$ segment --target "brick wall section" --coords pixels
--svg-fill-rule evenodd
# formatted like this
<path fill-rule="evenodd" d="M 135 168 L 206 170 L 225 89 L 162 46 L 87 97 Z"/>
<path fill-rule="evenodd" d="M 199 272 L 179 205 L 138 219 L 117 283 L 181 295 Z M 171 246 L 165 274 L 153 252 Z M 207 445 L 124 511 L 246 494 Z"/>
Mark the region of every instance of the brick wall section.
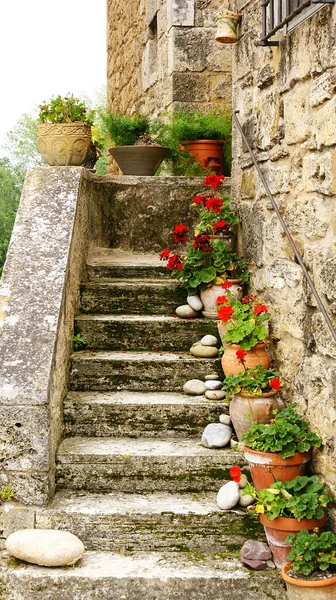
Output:
<path fill-rule="evenodd" d="M 235 48 L 233 63 L 234 87 L 233 107 L 240 111 L 239 116 L 290 231 L 336 326 L 336 165 L 336 53 L 335 48 L 336 8 L 324 7 L 286 37 L 279 35 L 280 47 L 266 48 L 256 44 L 261 36 L 261 9 L 259 0 L 251 0 L 243 5 L 242 38 Z M 274 322 L 271 333 L 271 352 L 286 381 L 287 397 L 297 401 L 301 412 L 308 417 L 312 428 L 323 437 L 324 449 L 315 455 L 314 466 L 336 492 L 336 347 L 304 279 L 300 267 L 294 262 L 291 250 L 242 143 L 239 132 L 234 127 L 233 144 L 234 160 L 232 178 L 234 199 L 238 203 L 241 220 L 241 243 L 254 273 L 252 279 L 253 288 L 270 303 Z"/>

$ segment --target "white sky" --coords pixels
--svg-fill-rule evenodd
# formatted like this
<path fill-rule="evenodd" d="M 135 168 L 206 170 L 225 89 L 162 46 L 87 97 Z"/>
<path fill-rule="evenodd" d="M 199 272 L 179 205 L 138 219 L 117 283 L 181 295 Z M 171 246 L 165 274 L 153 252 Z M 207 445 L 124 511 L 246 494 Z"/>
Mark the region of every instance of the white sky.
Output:
<path fill-rule="evenodd" d="M 0 0 L 0 79 L 1 83 L 0 104 L 0 146 L 3 141 L 3 136 L 16 122 L 22 113 L 31 111 L 44 100 L 48 100 L 54 95 L 72 93 L 76 95 L 85 94 L 92 97 L 95 90 L 106 83 L 106 0 Z"/>

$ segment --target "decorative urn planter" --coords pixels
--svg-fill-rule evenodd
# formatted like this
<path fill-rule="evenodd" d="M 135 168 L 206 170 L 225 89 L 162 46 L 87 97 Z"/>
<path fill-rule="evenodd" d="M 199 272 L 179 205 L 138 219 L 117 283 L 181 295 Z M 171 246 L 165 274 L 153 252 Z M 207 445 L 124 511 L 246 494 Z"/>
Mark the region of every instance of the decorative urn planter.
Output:
<path fill-rule="evenodd" d="M 169 152 L 169 148 L 157 145 L 148 146 L 142 145 L 137 146 L 117 146 L 109 149 L 109 152 L 113 157 L 124 175 L 145 176 L 154 176 L 162 162 Z"/>
<path fill-rule="evenodd" d="M 257 491 L 268 488 L 277 478 L 283 482 L 293 480 L 295 477 L 304 475 L 306 468 L 311 456 L 311 451 L 303 453 L 297 452 L 291 457 L 283 459 L 279 453 L 262 452 L 251 449 L 245 446 L 244 451 L 244 455 L 249 464 L 253 485 Z"/>
<path fill-rule="evenodd" d="M 234 426 L 235 431 L 239 441 L 241 441 L 241 436 L 249 429 L 250 425 L 254 422 L 262 424 L 268 424 L 274 416 L 272 411 L 276 410 L 280 411 L 284 408 L 284 404 L 277 394 L 279 393 L 276 390 L 260 395 L 249 394 L 242 392 L 234 396 L 230 403 L 230 416 Z"/>
<path fill-rule="evenodd" d="M 336 576 L 333 577 L 315 580 L 305 579 L 300 579 L 292 577 L 288 574 L 292 563 L 287 563 L 282 569 L 281 574 L 283 579 L 286 583 L 288 600 L 331 600 L 336 598 Z"/>
<path fill-rule="evenodd" d="M 75 122 L 58 124 L 43 123 L 38 126 L 38 149 L 44 161 L 51 166 L 80 166 L 85 160 L 89 151 L 91 142 L 91 126 L 80 121 Z"/>
<path fill-rule="evenodd" d="M 257 365 L 261 365 L 264 369 L 268 369 L 270 365 L 270 360 L 266 350 L 266 343 L 260 343 L 255 346 L 246 352 L 246 356 L 244 358 L 244 365 L 241 360 L 236 357 L 236 352 L 242 348 L 237 344 L 232 344 L 228 345 L 222 357 L 222 366 L 225 376 L 227 376 L 231 374 L 236 375 L 246 369 L 254 369 Z"/>
<path fill-rule="evenodd" d="M 320 529 L 326 524 L 326 515 L 321 519 L 303 519 L 299 521 L 294 518 L 287 518 L 279 517 L 272 520 L 268 519 L 265 514 L 260 514 L 260 521 L 264 528 L 268 544 L 272 552 L 274 562 L 277 568 L 282 568 L 288 561 L 288 555 L 292 546 L 285 542 L 288 535 L 292 533 L 297 533 L 303 529 L 306 529 L 311 532 L 316 528 Z"/>
<path fill-rule="evenodd" d="M 220 140 L 188 140 L 182 142 L 182 146 L 193 155 L 195 159 L 199 162 L 202 167 L 210 168 L 213 171 L 218 175 L 224 175 L 224 161 L 223 150 L 224 142 Z"/>
<path fill-rule="evenodd" d="M 241 12 L 236 13 L 228 10 L 224 10 L 216 15 L 217 23 L 217 30 L 215 38 L 217 42 L 228 44 L 236 43 L 239 39 L 239 27 L 241 19 Z"/>
<path fill-rule="evenodd" d="M 219 296 L 225 295 L 225 290 L 223 290 L 222 285 L 218 285 L 212 284 L 212 285 L 200 291 L 200 296 L 203 306 L 202 315 L 207 318 L 214 319 L 218 319 L 216 308 L 216 301 Z M 236 300 L 241 299 L 242 295 L 242 279 L 227 279 L 228 282 L 232 283 L 232 287 L 230 287 L 230 291 L 232 296 Z"/>

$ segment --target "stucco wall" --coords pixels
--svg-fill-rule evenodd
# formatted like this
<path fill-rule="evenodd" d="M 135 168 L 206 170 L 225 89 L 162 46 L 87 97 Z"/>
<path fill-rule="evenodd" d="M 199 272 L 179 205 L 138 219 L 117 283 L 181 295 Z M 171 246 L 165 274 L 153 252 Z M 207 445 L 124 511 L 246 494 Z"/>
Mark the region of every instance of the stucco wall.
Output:
<path fill-rule="evenodd" d="M 239 117 L 286 222 L 316 286 L 336 325 L 336 79 L 336 9 L 326 6 L 287 36 L 278 35 L 280 42 L 279 48 L 260 47 L 257 43 L 261 36 L 261 6 L 259 0 L 252 0 L 237 6 L 242 9 L 242 38 L 235 47 L 233 63 L 233 108 L 240 111 Z M 281 230 L 279 223 L 242 142 L 239 132 L 234 127 L 232 184 L 234 200 L 238 203 L 241 222 L 241 243 L 253 271 L 252 286 L 270 304 L 274 320 L 271 332 L 271 352 L 285 379 L 287 397 L 296 401 L 300 409 L 309 419 L 312 428 L 323 437 L 324 447 L 315 457 L 314 466 L 336 492 L 336 347 L 304 279 L 299 265 L 294 261 L 292 251 Z"/>

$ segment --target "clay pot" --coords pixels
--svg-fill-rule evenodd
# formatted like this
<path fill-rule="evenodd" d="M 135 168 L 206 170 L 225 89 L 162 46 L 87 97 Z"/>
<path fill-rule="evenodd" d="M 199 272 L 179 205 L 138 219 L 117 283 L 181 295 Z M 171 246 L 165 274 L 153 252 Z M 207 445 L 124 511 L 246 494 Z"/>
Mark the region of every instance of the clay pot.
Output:
<path fill-rule="evenodd" d="M 109 153 L 113 156 L 124 175 L 147 176 L 154 176 L 159 167 L 164 159 L 168 154 L 169 148 L 154 145 L 152 146 L 120 146 L 109 148 Z"/>
<path fill-rule="evenodd" d="M 321 519 L 303 519 L 300 521 L 294 518 L 284 518 L 280 517 L 270 521 L 264 514 L 260 514 L 260 520 L 264 528 L 268 544 L 272 552 L 274 562 L 277 568 L 282 568 L 288 560 L 288 555 L 292 546 L 285 543 L 287 536 L 292 533 L 297 533 L 303 529 L 311 531 L 316 528 L 320 529 L 326 524 L 326 515 Z"/>
<path fill-rule="evenodd" d="M 44 161 L 51 166 L 80 166 L 85 160 L 89 151 L 91 142 L 91 126 L 79 121 L 78 122 L 58 124 L 53 124 L 43 123 L 38 126 L 38 136 L 37 138 L 39 151 Z"/>
<path fill-rule="evenodd" d="M 188 140 L 182 142 L 182 146 L 193 155 L 195 159 L 199 162 L 202 167 L 205 167 L 210 169 L 218 175 L 224 174 L 224 165 L 223 148 L 224 142 L 220 140 Z"/>
<path fill-rule="evenodd" d="M 224 338 L 227 330 L 230 325 L 230 323 L 223 323 L 223 322 L 219 320 L 217 324 L 218 332 L 223 346 L 225 350 L 227 347 L 226 343 L 224 342 Z"/>
<path fill-rule="evenodd" d="M 268 369 L 270 364 L 270 360 L 266 350 L 266 342 L 258 344 L 250 350 L 246 351 L 247 353 L 244 359 L 244 364 L 237 358 L 236 353 L 241 347 L 237 344 L 232 344 L 228 345 L 222 357 L 222 367 L 225 375 L 227 376 L 231 374 L 236 375 L 246 369 L 254 369 L 257 365 L 261 365 L 264 369 Z"/>
<path fill-rule="evenodd" d="M 245 446 L 244 451 L 244 455 L 249 464 L 253 484 L 257 491 L 267 488 L 277 479 L 284 482 L 293 480 L 295 477 L 304 475 L 306 467 L 311 455 L 310 451 L 303 453 L 296 452 L 293 457 L 283 459 L 279 453 L 269 453 L 256 451 Z"/>
<path fill-rule="evenodd" d="M 225 291 L 222 287 L 222 285 L 218 285 L 212 284 L 212 285 L 200 291 L 200 297 L 203 304 L 202 316 L 212 319 L 218 319 L 216 308 L 216 301 L 219 296 L 225 295 Z M 232 287 L 230 289 L 231 295 L 236 299 L 241 299 L 242 295 L 242 286 L 241 288 L 242 279 L 228 279 L 229 282 L 232 283 Z"/>
<path fill-rule="evenodd" d="M 217 23 L 217 30 L 215 38 L 217 42 L 228 44 L 236 43 L 239 39 L 239 26 L 241 18 L 241 12 L 235 13 L 226 9 L 226 11 L 222 11 L 216 15 Z"/>
<path fill-rule="evenodd" d="M 278 395 L 277 397 L 278 392 L 274 390 L 274 391 L 260 395 L 247 394 L 242 392 L 239 394 L 235 395 L 230 403 L 230 416 L 234 426 L 235 431 L 239 441 L 241 441 L 241 437 L 249 428 L 253 422 L 265 424 L 270 422 L 274 416 L 273 413 L 274 410 L 282 410 L 285 406 Z"/>
<path fill-rule="evenodd" d="M 281 574 L 287 586 L 287 594 L 288 600 L 333 600 L 336 596 L 336 576 L 327 579 L 311 580 L 307 580 L 297 579 L 289 576 L 287 573 L 291 567 L 291 563 L 287 563 L 282 569 Z"/>

